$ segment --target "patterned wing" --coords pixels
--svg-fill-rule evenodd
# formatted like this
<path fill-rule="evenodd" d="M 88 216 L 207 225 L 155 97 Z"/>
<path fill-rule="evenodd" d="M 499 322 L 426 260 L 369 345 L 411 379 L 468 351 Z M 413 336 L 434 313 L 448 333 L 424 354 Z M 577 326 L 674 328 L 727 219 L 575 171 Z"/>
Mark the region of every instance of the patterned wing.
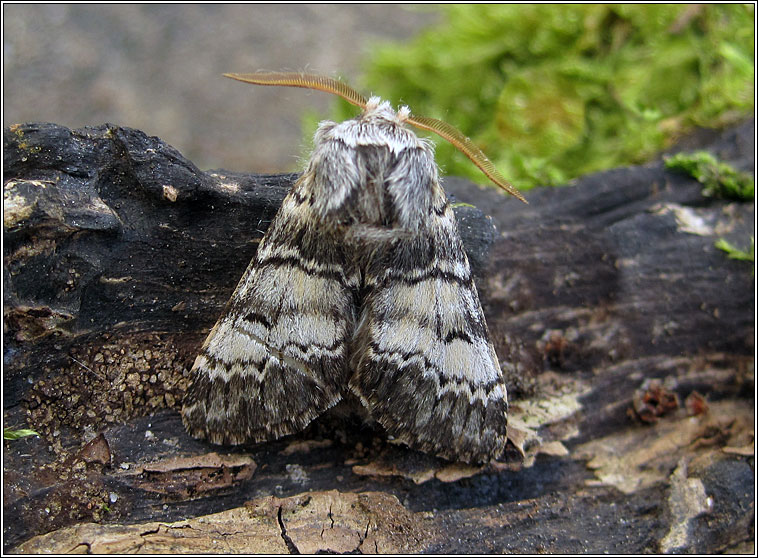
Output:
<path fill-rule="evenodd" d="M 192 384 L 185 398 L 182 413 L 184 423 L 191 435 L 220 444 L 237 444 L 270 440 L 299 431 L 324 411 L 339 401 L 348 378 L 347 345 L 354 328 L 354 303 L 344 246 L 340 234 L 319 222 L 302 187 L 301 182 L 287 197 L 220 318 L 208 336 L 191 370 Z"/>
<path fill-rule="evenodd" d="M 442 193 L 442 202 L 415 235 L 400 238 L 375 255 L 366 272 L 365 282 L 367 291 L 353 346 L 351 367 L 355 372 L 350 381 L 350 387 L 377 421 L 394 437 L 414 448 L 454 460 L 479 462 L 497 458 L 503 451 L 506 443 L 507 395 L 496 353 L 488 338 L 488 331 L 452 210 Z"/>

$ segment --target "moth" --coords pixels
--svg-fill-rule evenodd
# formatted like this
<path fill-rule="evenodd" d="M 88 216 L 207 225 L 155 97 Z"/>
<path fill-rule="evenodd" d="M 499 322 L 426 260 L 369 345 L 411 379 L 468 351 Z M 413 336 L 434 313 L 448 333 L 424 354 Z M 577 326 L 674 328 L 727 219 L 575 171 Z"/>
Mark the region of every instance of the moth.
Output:
<path fill-rule="evenodd" d="M 406 106 L 396 110 L 377 97 L 366 98 L 342 82 L 328 77 L 298 73 L 224 74 L 251 84 L 302 87 L 336 94 L 362 109 L 361 115 L 341 123 L 323 121 L 314 136 L 314 149 L 304 171 L 284 200 L 227 305 L 203 345 L 191 370 L 191 384 L 183 403 L 182 419 L 190 435 L 224 445 L 270 441 L 299 431 L 341 400 L 355 398 L 392 438 L 415 449 L 455 461 L 482 462 L 498 458 L 505 449 L 507 430 L 507 391 L 450 204 L 440 184 L 432 143 L 413 134 L 407 124 L 436 133 L 456 146 L 498 185 L 525 202 L 476 146 L 452 126 L 435 119 L 412 115 Z"/>

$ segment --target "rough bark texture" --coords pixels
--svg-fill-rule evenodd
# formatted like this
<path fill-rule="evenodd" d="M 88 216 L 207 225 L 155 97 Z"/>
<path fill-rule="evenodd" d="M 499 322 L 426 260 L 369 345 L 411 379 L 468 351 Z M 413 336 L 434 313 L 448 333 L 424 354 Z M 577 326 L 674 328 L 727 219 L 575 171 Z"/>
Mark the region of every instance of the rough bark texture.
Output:
<path fill-rule="evenodd" d="M 589 175 L 569 187 L 529 192 L 529 206 L 460 180 L 447 179 L 447 192 L 493 216 L 462 204 L 457 210 L 462 235 L 479 280 L 480 293 L 499 357 L 517 364 L 510 384 L 512 460 L 479 468 L 448 463 L 388 443 L 381 432 L 344 417 L 326 416 L 298 436 L 249 448 L 222 448 L 191 439 L 184 431 L 178 413 L 193 357 L 249 261 L 294 175 L 261 176 L 199 170 L 171 147 L 138 131 L 110 125 L 73 131 L 50 123 L 13 126 L 4 133 L 4 427 L 36 429 L 40 436 L 4 442 L 4 550 L 26 552 L 319 552 L 687 552 L 752 551 L 754 507 L 754 265 L 729 259 L 713 243 L 721 236 L 745 248 L 754 229 L 754 204 L 704 198 L 696 180 L 665 170 L 661 162 Z M 754 125 L 752 121 L 699 142 L 740 169 L 751 170 L 754 163 Z"/>

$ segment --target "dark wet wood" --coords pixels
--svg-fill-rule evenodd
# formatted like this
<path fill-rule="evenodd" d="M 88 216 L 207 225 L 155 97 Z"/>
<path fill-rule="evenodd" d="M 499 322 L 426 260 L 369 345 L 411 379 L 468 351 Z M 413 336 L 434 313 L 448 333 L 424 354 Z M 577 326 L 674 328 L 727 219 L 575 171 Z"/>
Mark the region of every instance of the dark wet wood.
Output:
<path fill-rule="evenodd" d="M 187 437 L 178 415 L 188 367 L 248 263 L 295 175 L 255 175 L 198 169 L 163 141 L 135 130 L 109 125 L 72 131 L 52 124 L 23 124 L 4 131 L 4 427 L 34 427 L 42 436 L 4 442 L 4 545 L 6 552 L 35 536 L 79 523 L 96 522 L 102 527 L 198 517 L 273 496 L 284 498 L 306 492 L 387 493 L 402 503 L 394 521 L 382 518 L 383 529 L 399 529 L 413 521 L 416 545 L 397 550 L 439 552 L 713 552 L 750 550 L 754 509 L 754 457 L 751 448 L 754 395 L 754 266 L 729 259 L 712 244 L 721 236 L 744 248 L 754 232 L 754 204 L 705 199 L 694 179 L 667 171 L 660 162 L 590 175 L 567 187 L 528 192 L 529 206 L 459 179 L 447 179 L 445 189 L 462 203 L 456 210 L 499 357 L 517 364 L 510 390 L 515 414 L 522 401 L 538 399 L 566 387 L 580 408 L 538 430 L 545 450 L 523 466 L 491 467 L 468 476 L 448 473 L 444 462 L 388 445 L 379 431 L 339 417 L 326 417 L 295 438 L 249 448 L 218 448 Z M 754 168 L 754 123 L 750 121 L 708 140 L 708 150 L 744 170 Z M 287 503 L 280 505 L 276 536 L 285 535 Z M 300 539 L 288 535 L 283 548 L 295 550 Z M 392 475 L 382 474 L 382 458 L 396 467 Z"/>

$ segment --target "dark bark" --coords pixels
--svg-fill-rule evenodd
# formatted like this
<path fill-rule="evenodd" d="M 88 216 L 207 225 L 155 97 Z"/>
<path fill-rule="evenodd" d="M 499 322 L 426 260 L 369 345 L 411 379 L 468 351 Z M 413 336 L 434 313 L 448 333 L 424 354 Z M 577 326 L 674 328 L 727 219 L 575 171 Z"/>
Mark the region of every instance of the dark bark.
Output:
<path fill-rule="evenodd" d="M 662 161 L 590 175 L 567 187 L 529 192 L 529 206 L 452 177 L 444 183 L 449 194 L 486 212 L 461 204 L 456 211 L 498 355 L 514 365 L 509 373 L 515 447 L 526 453 L 525 462 L 462 472 L 444 462 L 386 444 L 380 431 L 330 415 L 294 438 L 248 448 L 219 448 L 189 438 L 178 415 L 193 357 L 255 251 L 258 242 L 296 175 L 251 175 L 221 171 L 202 172 L 168 145 L 139 131 L 109 125 L 72 131 L 52 124 L 24 124 L 4 131 L 4 427 L 33 427 L 42 435 L 4 443 L 4 549 L 10 550 L 33 536 L 82 522 L 101 522 L 103 527 L 196 517 L 237 507 L 252 499 L 305 493 L 360 492 L 367 520 L 382 529 L 413 532 L 413 545 L 404 548 L 357 531 L 330 549 L 368 548 L 439 552 L 719 552 L 753 539 L 754 458 L 751 452 L 754 393 L 754 265 L 729 259 L 713 243 L 721 236 L 744 248 L 754 232 L 754 204 L 704 198 L 696 180 L 665 170 Z M 708 139 L 707 150 L 747 171 L 754 167 L 753 121 Z M 260 512 L 289 548 L 312 548 L 287 512 L 296 500 L 281 499 Z M 380 518 L 375 509 L 393 509 L 372 491 L 395 495 L 401 504 Z M 537 411 L 546 415 L 533 427 L 524 426 Z"/>

